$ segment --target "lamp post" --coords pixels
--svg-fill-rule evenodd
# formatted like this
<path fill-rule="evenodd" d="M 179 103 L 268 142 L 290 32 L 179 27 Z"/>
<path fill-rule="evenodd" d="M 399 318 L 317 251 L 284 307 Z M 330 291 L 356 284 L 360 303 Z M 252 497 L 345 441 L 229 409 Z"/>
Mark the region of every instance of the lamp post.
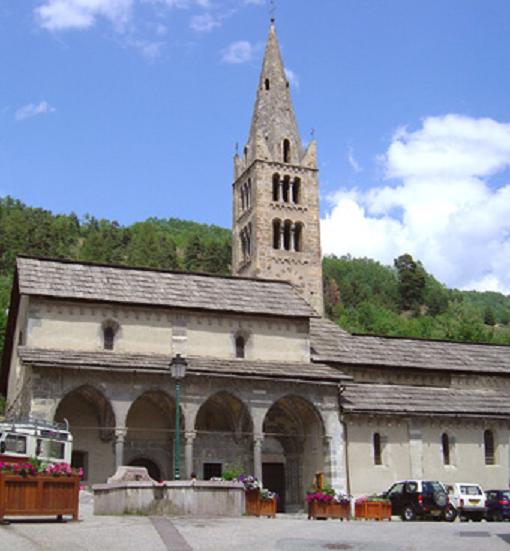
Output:
<path fill-rule="evenodd" d="M 186 373 L 187 361 L 179 354 L 177 354 L 172 360 L 170 364 L 171 375 L 174 380 L 175 378 L 176 392 L 176 403 L 175 426 L 174 466 L 174 476 L 175 480 L 180 480 L 180 380 L 183 379 Z"/>

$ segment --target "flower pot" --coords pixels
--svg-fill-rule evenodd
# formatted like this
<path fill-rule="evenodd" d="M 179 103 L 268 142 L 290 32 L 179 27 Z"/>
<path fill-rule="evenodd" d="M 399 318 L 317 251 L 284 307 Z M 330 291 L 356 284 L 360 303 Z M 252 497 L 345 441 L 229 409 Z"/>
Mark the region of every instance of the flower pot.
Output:
<path fill-rule="evenodd" d="M 336 519 L 350 519 L 350 503 L 327 503 L 314 500 L 314 501 L 308 503 L 308 519 L 325 519 L 329 518 Z"/>
<path fill-rule="evenodd" d="M 277 502 L 276 498 L 268 500 L 259 500 L 259 512 L 258 516 L 265 516 L 275 518 L 276 514 L 277 506 Z"/>
<path fill-rule="evenodd" d="M 46 475 L 24 476 L 8 473 L 0 473 L 0 521 L 3 521 L 5 516 L 53 516 L 72 515 L 73 520 L 78 520 L 79 502 L 80 476 L 76 475 L 68 476 L 50 476 Z"/>
<path fill-rule="evenodd" d="M 391 520 L 391 503 L 387 501 L 364 501 L 355 503 L 355 518 L 369 520 Z"/>

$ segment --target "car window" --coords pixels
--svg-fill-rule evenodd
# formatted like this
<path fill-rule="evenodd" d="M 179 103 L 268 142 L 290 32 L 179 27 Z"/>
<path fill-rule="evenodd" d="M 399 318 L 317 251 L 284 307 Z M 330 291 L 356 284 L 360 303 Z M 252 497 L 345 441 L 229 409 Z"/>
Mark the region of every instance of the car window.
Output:
<path fill-rule="evenodd" d="M 510 493 L 509 491 L 505 491 L 503 492 L 502 493 L 502 497 L 505 499 L 510 500 Z"/>
<path fill-rule="evenodd" d="M 388 496 L 389 495 L 401 494 L 403 490 L 404 484 L 402 483 L 397 483 L 392 486 L 388 492 Z"/>
<path fill-rule="evenodd" d="M 461 485 L 460 487 L 460 491 L 462 494 L 469 495 L 480 495 L 483 493 L 482 492 L 479 486 L 471 485 Z"/>
<path fill-rule="evenodd" d="M 18 453 L 23 454 L 21 453 L 26 453 L 26 436 L 20 436 L 16 435 L 8 434 L 5 439 L 6 447 L 6 451 L 9 452 Z"/>
<path fill-rule="evenodd" d="M 417 483 L 415 482 L 407 482 L 405 485 L 405 491 L 408 493 L 413 493 L 417 492 Z"/>
<path fill-rule="evenodd" d="M 424 494 L 425 493 L 443 492 L 445 491 L 443 486 L 439 482 L 435 481 L 424 481 L 422 484 Z"/>

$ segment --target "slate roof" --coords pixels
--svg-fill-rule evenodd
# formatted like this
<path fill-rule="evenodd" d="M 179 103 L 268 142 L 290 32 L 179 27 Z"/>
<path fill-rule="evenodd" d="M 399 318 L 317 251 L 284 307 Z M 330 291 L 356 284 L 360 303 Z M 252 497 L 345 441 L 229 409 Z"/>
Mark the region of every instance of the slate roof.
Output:
<path fill-rule="evenodd" d="M 480 372 L 486 374 L 510 374 L 510 346 L 450 342 L 429 340 L 358 335 L 352 335 L 344 331 L 331 321 L 322 318 L 310 320 L 312 353 L 314 360 L 340 364 L 389 367 L 411 368 L 457 372 Z"/>
<path fill-rule="evenodd" d="M 480 415 L 489 416 L 510 416 L 510 405 L 509 394 L 496 390 L 482 390 L 474 388 L 448 388 L 417 386 L 370 384 L 353 384 L 347 383 L 341 398 L 341 403 L 344 411 L 353 413 L 404 414 L 429 415 L 434 414 L 472 416 Z"/>
<path fill-rule="evenodd" d="M 19 356 L 23 362 L 42 367 L 58 367 L 76 369 L 95 369 L 152 372 L 156 373 L 169 372 L 169 355 L 123 353 L 106 351 L 93 352 L 39 349 L 20 346 L 18 350 Z M 272 362 L 196 357 L 186 357 L 189 373 L 197 373 L 228 375 L 232 374 L 250 377 L 259 376 L 282 379 L 300 379 L 314 381 L 340 382 L 349 378 L 338 369 L 319 363 L 300 363 Z"/>
<path fill-rule="evenodd" d="M 58 298 L 192 309 L 232 312 L 246 314 L 261 314 L 285 317 L 308 317 L 318 315 L 288 282 L 234 277 L 225 277 L 116 266 L 109 266 L 68 261 L 18 257 L 17 266 L 20 293 Z"/>

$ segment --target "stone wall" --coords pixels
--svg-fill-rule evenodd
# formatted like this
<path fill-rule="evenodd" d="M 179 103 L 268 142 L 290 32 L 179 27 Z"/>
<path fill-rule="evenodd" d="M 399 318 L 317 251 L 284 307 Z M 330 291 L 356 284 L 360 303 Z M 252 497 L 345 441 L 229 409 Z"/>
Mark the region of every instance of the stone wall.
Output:
<path fill-rule="evenodd" d="M 94 351 L 103 349 L 103 322 L 113 320 L 119 325 L 115 335 L 114 351 L 132 353 L 148 353 L 173 355 L 172 338 L 176 323 L 183 334 L 184 345 L 179 352 L 185 355 L 221 358 L 235 358 L 235 336 L 239 331 L 246 335 L 246 358 L 253 360 L 310 362 L 309 346 L 308 321 L 300 319 L 256 317 L 201 313 L 185 313 L 167 310 L 132 307 L 116 307 L 98 304 L 88 305 L 76 303 L 58 303 L 40 299 L 32 299 L 29 310 L 26 334 L 26 346 L 39 348 Z"/>
<path fill-rule="evenodd" d="M 433 480 L 438 480 L 446 483 L 461 482 L 473 482 L 481 484 L 484 489 L 508 487 L 509 459 L 509 431 L 506 422 L 464 419 L 424 417 L 402 418 L 387 416 L 375 416 L 351 415 L 346 417 L 348 445 L 348 469 L 350 480 L 350 492 L 355 495 L 378 493 L 388 489 L 393 482 L 410 478 Z M 496 445 L 494 465 L 485 465 L 483 434 L 486 428 L 493 430 Z M 381 435 L 382 445 L 382 465 L 374 465 L 374 451 L 373 436 L 376 432 Z M 443 433 L 448 433 L 450 444 L 450 464 L 445 466 L 441 439 Z"/>

